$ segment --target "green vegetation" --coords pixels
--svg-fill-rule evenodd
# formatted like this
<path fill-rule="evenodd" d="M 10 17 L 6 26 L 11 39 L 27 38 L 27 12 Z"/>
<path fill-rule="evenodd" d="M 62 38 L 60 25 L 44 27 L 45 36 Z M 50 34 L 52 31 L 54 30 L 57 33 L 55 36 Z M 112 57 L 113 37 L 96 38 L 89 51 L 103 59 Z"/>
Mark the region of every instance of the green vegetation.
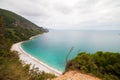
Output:
<path fill-rule="evenodd" d="M 71 70 L 78 70 L 84 73 L 88 73 L 96 76 L 101 78 L 103 80 L 120 80 L 120 53 L 106 52 L 98 51 L 100 52 L 97 52 L 93 54 L 91 54 L 84 52 L 79 53 L 78 56 L 68 62 L 66 66 L 66 71 Z"/>
<path fill-rule="evenodd" d="M 20 16 L 16 14 L 6 10 L 0 9 L 0 80 L 45 80 L 50 79 L 56 76 L 54 76 L 54 75 L 42 72 L 39 72 L 38 69 L 34 68 L 31 70 L 29 70 L 30 65 L 24 65 L 24 67 L 19 59 L 17 52 L 11 52 L 10 49 L 12 45 L 13 44 L 17 42 L 22 41 L 28 39 L 32 36 L 39 34 L 41 34 L 47 31 L 45 28 L 44 30 L 41 26 L 40 28 L 34 24 Z"/>

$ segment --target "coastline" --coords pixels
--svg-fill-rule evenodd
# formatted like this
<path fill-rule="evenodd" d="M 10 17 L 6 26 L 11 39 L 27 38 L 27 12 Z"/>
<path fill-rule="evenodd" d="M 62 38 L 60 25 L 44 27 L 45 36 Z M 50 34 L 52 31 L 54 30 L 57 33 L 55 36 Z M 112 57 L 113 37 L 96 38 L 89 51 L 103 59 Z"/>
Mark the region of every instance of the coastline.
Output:
<path fill-rule="evenodd" d="M 38 35 L 33 36 L 28 39 L 29 40 L 30 40 L 42 34 L 38 34 Z"/>
<path fill-rule="evenodd" d="M 34 66 L 34 68 L 39 68 L 40 71 L 43 71 L 47 73 L 56 74 L 54 75 L 59 76 L 63 73 L 51 67 L 39 60 L 32 56 L 26 52 L 21 48 L 21 44 L 25 41 L 21 41 L 21 42 L 16 43 L 12 45 L 11 50 L 12 51 L 17 51 L 20 59 L 22 62 L 22 63 L 27 64 L 31 64 L 30 67 L 31 70 Z M 34 36 L 30 38 L 30 39 L 34 38 Z"/>

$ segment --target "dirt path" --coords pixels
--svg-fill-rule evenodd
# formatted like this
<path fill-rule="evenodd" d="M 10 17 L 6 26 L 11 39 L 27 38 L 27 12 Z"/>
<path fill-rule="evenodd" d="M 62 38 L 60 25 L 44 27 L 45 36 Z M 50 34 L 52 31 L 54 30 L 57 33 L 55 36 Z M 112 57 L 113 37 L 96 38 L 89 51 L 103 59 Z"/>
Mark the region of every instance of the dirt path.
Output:
<path fill-rule="evenodd" d="M 70 72 L 66 72 L 65 74 L 58 77 L 54 79 L 51 80 L 100 80 L 100 79 L 86 74 L 83 74 L 77 71 L 68 71 Z"/>

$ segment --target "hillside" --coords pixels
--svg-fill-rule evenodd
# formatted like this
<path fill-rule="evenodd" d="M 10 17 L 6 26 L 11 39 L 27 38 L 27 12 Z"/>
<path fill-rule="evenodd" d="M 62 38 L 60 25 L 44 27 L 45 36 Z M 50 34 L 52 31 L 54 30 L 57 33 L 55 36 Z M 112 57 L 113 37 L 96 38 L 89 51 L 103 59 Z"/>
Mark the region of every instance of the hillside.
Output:
<path fill-rule="evenodd" d="M 32 22 L 17 14 L 7 10 L 1 9 L 0 10 L 0 17 L 1 15 L 4 19 L 7 27 L 17 26 L 27 29 L 39 30 L 44 31 L 46 30 L 42 28 L 44 27 L 42 27 L 38 26 L 33 23 Z"/>
<path fill-rule="evenodd" d="M 0 80 L 46 80 L 47 78 L 51 78 L 55 76 L 53 75 L 42 72 L 39 72 L 38 69 L 34 69 L 33 67 L 33 69 L 29 71 L 29 69 L 30 65 L 26 65 L 22 66 L 22 64 L 20 60 L 19 59 L 17 52 L 11 52 L 10 49 L 12 45 L 13 44 L 17 42 L 29 39 L 30 37 L 38 34 L 41 34 L 47 31 L 48 30 L 41 27 L 39 27 L 31 22 L 20 16 L 12 12 L 6 10 L 0 9 Z"/>
<path fill-rule="evenodd" d="M 24 40 L 27 39 L 32 36 L 38 34 L 49 31 L 46 29 L 41 28 L 43 27 L 39 27 L 33 23 L 27 20 L 21 16 L 18 15 L 14 13 L 7 10 L 0 9 L 0 18 L 1 24 L 0 22 L 1 26 L 3 26 L 5 30 L 4 31 L 4 35 L 5 37 L 9 37 L 15 42 L 16 42 L 20 41 L 24 39 Z"/>
<path fill-rule="evenodd" d="M 99 51 L 95 53 L 91 53 L 91 54 L 86 52 L 82 52 L 77 55 L 76 57 L 68 62 L 66 67 L 66 71 L 73 70 L 77 70 L 81 72 L 81 73 L 85 73 L 93 75 L 98 77 L 103 80 L 120 80 L 120 75 L 119 77 L 120 73 L 120 53 L 110 52 L 105 52 Z"/>

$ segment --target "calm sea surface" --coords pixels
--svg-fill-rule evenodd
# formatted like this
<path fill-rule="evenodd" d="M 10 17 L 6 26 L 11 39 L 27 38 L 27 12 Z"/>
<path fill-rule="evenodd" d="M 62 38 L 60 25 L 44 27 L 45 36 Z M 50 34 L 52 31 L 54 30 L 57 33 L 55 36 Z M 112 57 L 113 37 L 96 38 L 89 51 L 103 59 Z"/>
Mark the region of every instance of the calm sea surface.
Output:
<path fill-rule="evenodd" d="M 50 30 L 49 32 L 42 35 L 40 35 L 36 37 L 31 40 L 25 42 L 21 45 L 23 49 L 24 50 L 31 55 L 52 67 L 55 68 L 60 71 L 64 71 L 65 67 L 65 61 L 66 55 L 70 50 L 73 46 L 74 48 L 69 57 L 69 59 L 73 58 L 77 55 L 79 51 L 81 52 L 85 51 L 86 52 L 93 53 L 97 51 L 107 51 L 116 52 L 120 52 L 120 31 L 91 31 L 73 30 L 67 31 L 69 30 Z"/>

